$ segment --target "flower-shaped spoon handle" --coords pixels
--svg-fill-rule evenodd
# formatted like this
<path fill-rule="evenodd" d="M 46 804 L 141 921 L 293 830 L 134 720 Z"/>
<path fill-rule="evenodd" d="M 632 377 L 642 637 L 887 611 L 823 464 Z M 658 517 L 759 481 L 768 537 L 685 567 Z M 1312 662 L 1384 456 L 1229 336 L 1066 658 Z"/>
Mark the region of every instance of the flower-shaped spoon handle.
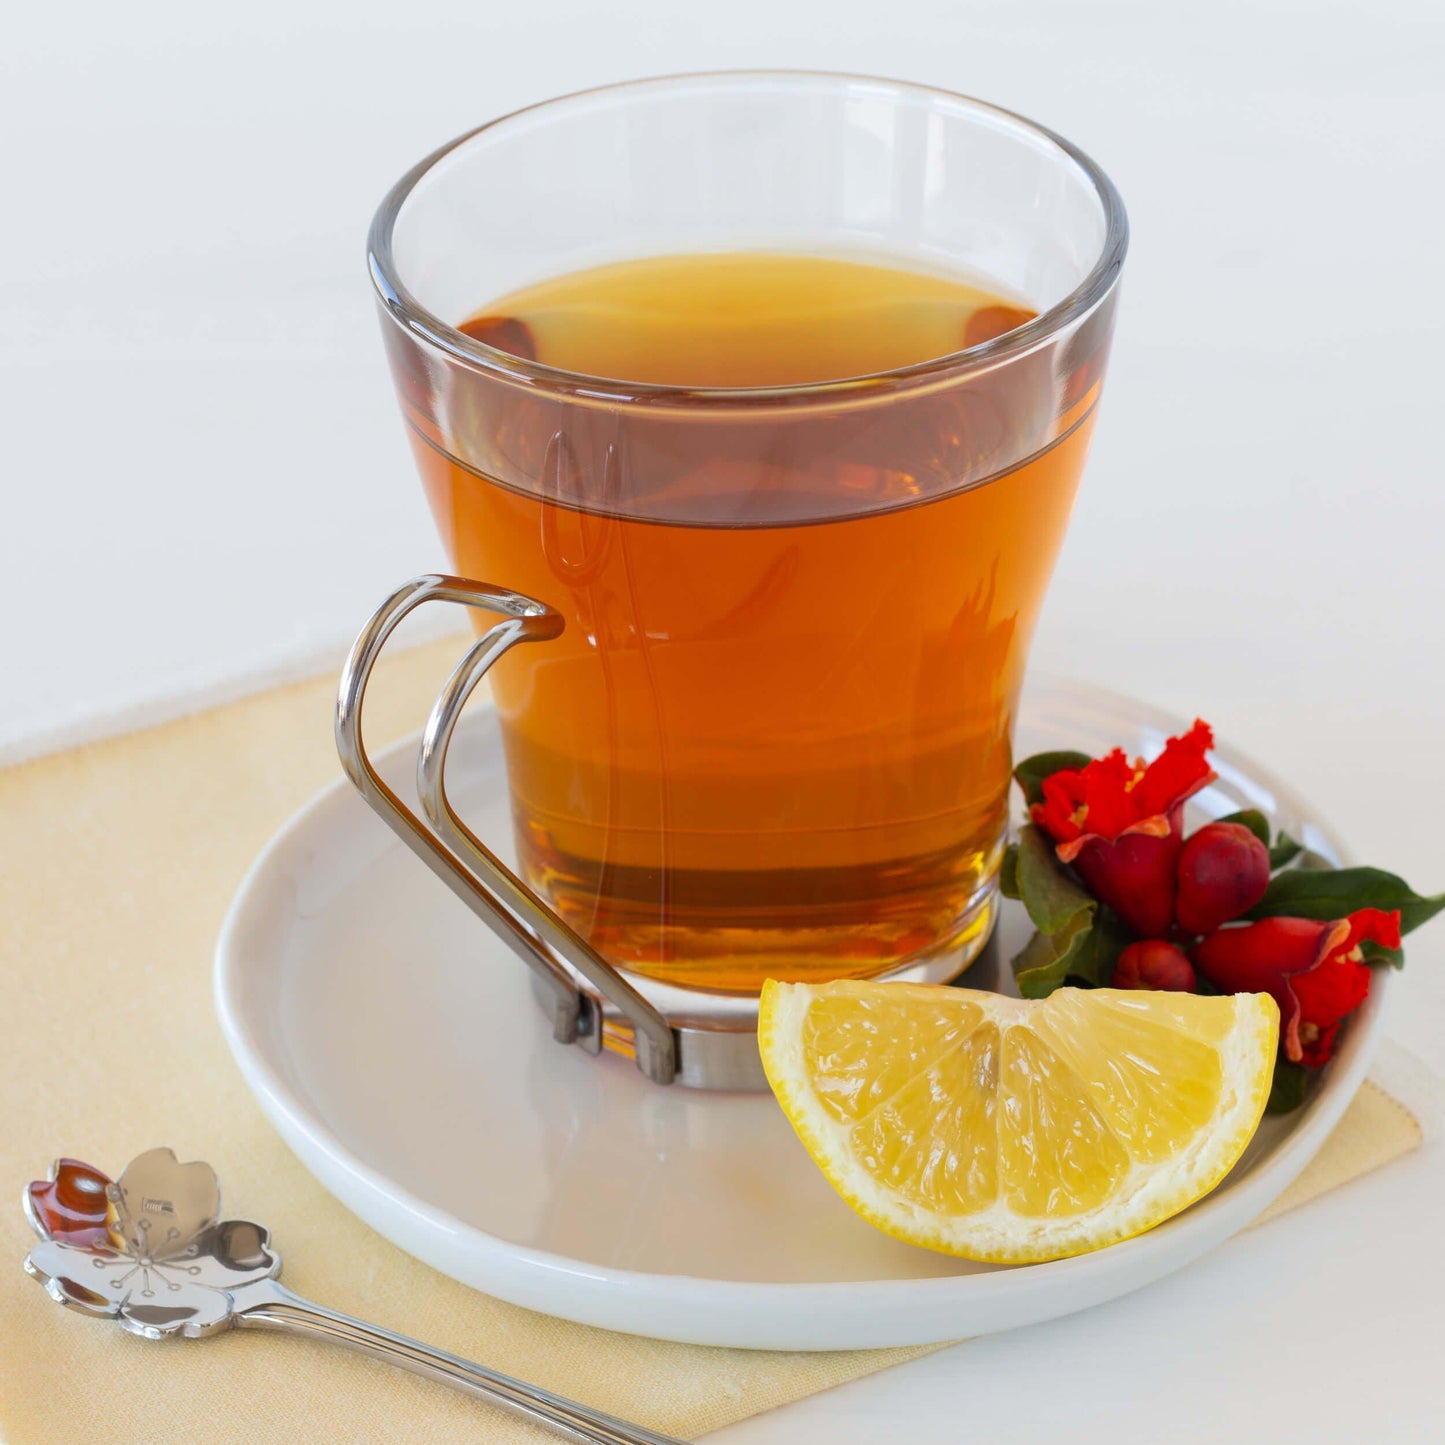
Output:
<path fill-rule="evenodd" d="M 233 1327 L 271 1329 L 331 1341 L 491 1401 L 582 1445 L 680 1445 L 671 1437 L 631 1424 L 457 1356 L 307 1301 L 279 1284 L 280 1261 L 264 1228 L 244 1220 L 218 1222 L 220 1195 L 214 1172 L 203 1162 L 180 1164 L 169 1149 L 156 1149 L 137 1157 L 115 1181 L 80 1160 L 62 1159 L 52 1167 L 50 1179 L 30 1184 L 23 1203 L 40 1241 L 26 1257 L 25 1268 L 57 1302 L 84 1313 L 117 1320 L 128 1331 L 153 1340 L 172 1335 L 199 1338 Z"/>

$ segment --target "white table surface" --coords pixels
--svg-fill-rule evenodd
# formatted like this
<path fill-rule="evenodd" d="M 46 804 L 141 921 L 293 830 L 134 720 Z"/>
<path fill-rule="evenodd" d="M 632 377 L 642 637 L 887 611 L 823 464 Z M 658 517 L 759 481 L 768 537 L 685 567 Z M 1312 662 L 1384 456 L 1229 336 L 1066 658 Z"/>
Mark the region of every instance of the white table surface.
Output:
<path fill-rule="evenodd" d="M 1110 384 L 1088 477 L 1034 658 L 1212 722 L 1321 802 L 1359 854 L 1433 888 L 1445 886 L 1439 742 L 1445 731 L 1445 485 L 1436 451 L 1445 336 L 1441 180 L 1445 172 L 1445 11 L 1433 0 L 889 0 L 738 0 L 707 6 L 668 0 L 255 0 L 235 6 L 85 1 L 7 14 L 0 69 L 5 208 L 0 233 L 0 760 L 12 760 L 333 662 L 366 612 L 398 580 L 441 563 L 390 396 L 362 264 L 364 228 L 382 191 L 414 158 L 477 121 L 549 94 L 637 74 L 754 64 L 892 73 L 975 93 L 1035 116 L 1093 151 L 1123 189 L 1135 228 Z M 720 1445 L 825 1442 L 1351 1441 L 1445 1439 L 1443 1150 L 1435 1147 L 1237 1241 L 1171 1280 L 1091 1314 L 957 1348 L 719 1433 Z M 1416 945 L 1391 1031 L 1428 1061 L 1445 1037 L 1445 925 Z"/>

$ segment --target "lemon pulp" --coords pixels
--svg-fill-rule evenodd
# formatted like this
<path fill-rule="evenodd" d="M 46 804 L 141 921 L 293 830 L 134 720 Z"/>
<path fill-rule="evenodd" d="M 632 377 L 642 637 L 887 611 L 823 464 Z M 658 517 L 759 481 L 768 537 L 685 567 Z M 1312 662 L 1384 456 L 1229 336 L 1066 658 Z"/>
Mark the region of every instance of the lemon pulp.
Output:
<path fill-rule="evenodd" d="M 800 1138 L 841 1196 L 863 1217 L 898 1238 L 944 1252 L 997 1263 L 1038 1261 L 1095 1249 L 1142 1232 L 1186 1207 L 1214 1187 L 1235 1163 L 1255 1131 L 1269 1091 L 1278 1037 L 1278 1008 L 1267 994 L 1203 997 L 1182 993 L 1063 989 L 1037 1002 L 942 986 L 840 982 L 815 987 L 768 982 L 761 999 L 759 1041 L 769 1083 Z"/>

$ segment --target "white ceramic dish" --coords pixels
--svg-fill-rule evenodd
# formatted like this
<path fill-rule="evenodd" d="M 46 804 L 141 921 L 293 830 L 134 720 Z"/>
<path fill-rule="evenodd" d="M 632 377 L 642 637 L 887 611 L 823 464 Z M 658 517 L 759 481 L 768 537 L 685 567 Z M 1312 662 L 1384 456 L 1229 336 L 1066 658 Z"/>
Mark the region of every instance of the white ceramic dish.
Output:
<path fill-rule="evenodd" d="M 1052 1318 L 1123 1294 L 1186 1264 L 1252 1221 L 1295 1177 L 1318 1148 L 1360 1084 L 1376 1041 L 1390 980 L 1384 969 L 1315 1096 L 1293 1116 L 1266 1120 L 1242 1162 L 1212 1196 L 1150 1233 L 1086 1257 L 1006 1269 L 946 1258 L 890 1240 L 854 1216 L 817 1173 L 769 1095 L 714 1095 L 649 1085 L 628 1062 L 554 1044 L 531 994 L 528 972 L 401 846 L 345 782 L 337 782 L 284 826 L 244 879 L 217 946 L 216 1001 L 224 1033 L 251 1089 L 292 1150 L 336 1197 L 398 1246 L 460 1281 L 522 1306 L 617 1330 L 714 1345 L 812 1350 L 938 1342 Z M 1119 698 L 1068 683 L 1031 686 L 1020 727 L 1019 756 L 1048 747 L 1155 752 L 1176 721 Z M 511 833 L 495 718 L 484 708 L 460 730 L 452 752 L 451 795 L 479 834 L 500 849 Z M 1307 807 L 1251 764 L 1221 749 L 1220 782 L 1197 799 L 1202 814 L 1256 805 L 1328 857 L 1339 852 Z M 405 744 L 382 757 L 382 774 L 408 797 L 415 749 Z M 976 986 L 1008 987 L 1008 970 L 985 956 L 968 979 Z M 1023 919 L 1007 915 L 998 954 L 1006 958 L 1023 938 Z"/>

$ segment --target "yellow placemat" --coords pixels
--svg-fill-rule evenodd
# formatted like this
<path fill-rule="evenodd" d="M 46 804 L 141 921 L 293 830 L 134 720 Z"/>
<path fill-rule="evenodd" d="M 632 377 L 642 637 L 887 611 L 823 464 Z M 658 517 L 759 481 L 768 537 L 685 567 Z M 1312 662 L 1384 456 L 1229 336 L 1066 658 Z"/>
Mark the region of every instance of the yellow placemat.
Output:
<path fill-rule="evenodd" d="M 0 1056 L 0 1435 L 12 1445 L 106 1438 L 128 1442 L 424 1442 L 527 1441 L 553 1438 L 474 1401 L 331 1347 L 249 1333 L 154 1344 L 57 1308 L 18 1267 L 32 1236 L 12 1200 L 62 1152 L 117 1170 L 136 1153 L 160 1143 L 217 1167 L 228 1213 L 268 1224 L 286 1261 L 285 1280 L 301 1293 L 653 1427 L 687 1438 L 926 1352 L 919 1349 L 808 1355 L 698 1348 L 624 1336 L 548 1318 L 480 1295 L 424 1267 L 367 1229 L 325 1193 L 284 1148 L 249 1097 L 222 1041 L 209 998 L 212 947 L 226 907 L 249 862 L 285 817 L 339 773 L 329 729 L 333 678 L 323 677 L 0 773 L 0 975 L 5 987 Z M 1367 1085 L 1313 1164 L 1268 1214 L 1279 1213 L 1417 1146 L 1419 1125 L 1389 1094 Z M 367 736 L 373 748 L 416 727 L 458 650 L 454 639 L 385 660 L 368 701 Z"/>

